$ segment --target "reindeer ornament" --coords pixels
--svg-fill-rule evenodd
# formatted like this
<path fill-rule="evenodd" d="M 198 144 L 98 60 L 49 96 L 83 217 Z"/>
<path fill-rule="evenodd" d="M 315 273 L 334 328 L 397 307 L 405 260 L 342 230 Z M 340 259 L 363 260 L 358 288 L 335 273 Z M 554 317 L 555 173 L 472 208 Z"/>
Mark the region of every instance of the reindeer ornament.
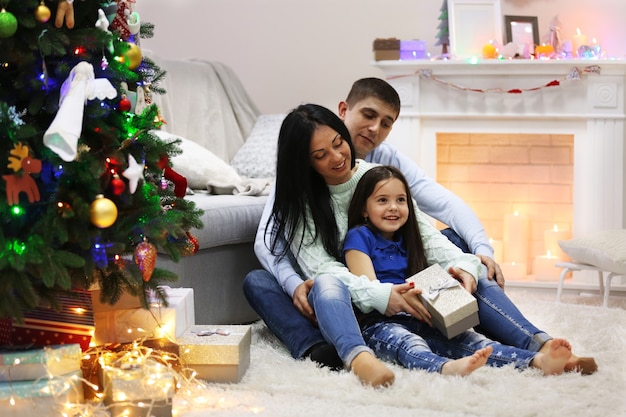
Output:
<path fill-rule="evenodd" d="M 10 168 L 17 174 L 3 175 L 6 184 L 7 204 L 12 205 L 19 204 L 19 196 L 22 191 L 28 195 L 28 201 L 31 203 L 39 201 L 40 197 L 39 189 L 33 178 L 30 174 L 35 174 L 40 172 L 42 168 L 41 160 L 31 157 L 28 146 L 16 143 L 10 153 L 8 168 Z"/>

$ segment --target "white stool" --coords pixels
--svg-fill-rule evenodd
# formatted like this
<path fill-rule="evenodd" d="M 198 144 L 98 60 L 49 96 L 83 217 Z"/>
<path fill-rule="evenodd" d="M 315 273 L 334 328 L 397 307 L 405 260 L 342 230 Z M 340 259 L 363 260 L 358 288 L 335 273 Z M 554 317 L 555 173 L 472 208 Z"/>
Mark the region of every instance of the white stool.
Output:
<path fill-rule="evenodd" d="M 611 282 L 614 277 L 624 275 L 623 273 L 606 271 L 593 265 L 574 262 L 559 262 L 555 264 L 555 266 L 563 269 L 560 274 L 557 292 L 557 302 L 561 302 L 561 297 L 563 289 L 565 277 L 569 271 L 574 271 L 589 270 L 598 272 L 598 277 L 600 293 L 603 295 L 603 306 L 607 308 L 610 291 Z M 607 274 L 605 279 L 604 275 L 605 271 Z"/>

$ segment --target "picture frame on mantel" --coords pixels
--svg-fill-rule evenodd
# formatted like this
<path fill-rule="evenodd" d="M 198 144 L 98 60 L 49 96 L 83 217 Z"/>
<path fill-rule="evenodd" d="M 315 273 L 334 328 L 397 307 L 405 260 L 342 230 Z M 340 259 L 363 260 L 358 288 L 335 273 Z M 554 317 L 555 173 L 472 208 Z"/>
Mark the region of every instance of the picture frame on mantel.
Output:
<path fill-rule="evenodd" d="M 450 54 L 453 59 L 464 59 L 474 57 L 482 57 L 482 48 L 492 41 L 501 44 L 503 40 L 502 31 L 502 18 L 500 0 L 448 0 L 448 22 L 449 26 Z"/>
<path fill-rule="evenodd" d="M 518 16 L 504 15 L 505 23 L 506 43 L 511 42 L 518 46 L 518 53 L 522 51 L 526 45 L 534 46 L 535 45 L 539 45 L 539 39 L 538 18 L 535 16 Z"/>

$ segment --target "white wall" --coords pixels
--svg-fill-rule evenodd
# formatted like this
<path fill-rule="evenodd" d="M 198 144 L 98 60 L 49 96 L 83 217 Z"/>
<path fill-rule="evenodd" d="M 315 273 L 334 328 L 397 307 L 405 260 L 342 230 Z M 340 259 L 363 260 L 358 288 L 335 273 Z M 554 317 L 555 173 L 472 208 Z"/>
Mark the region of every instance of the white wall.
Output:
<path fill-rule="evenodd" d="M 316 102 L 335 110 L 337 102 L 345 97 L 352 81 L 365 76 L 382 76 L 382 72 L 372 65 L 372 42 L 377 38 L 421 39 L 427 41 L 429 53 L 440 54 L 440 47 L 435 47 L 439 10 L 443 0 L 137 0 L 135 8 L 143 20 L 156 24 L 155 37 L 141 41 L 141 48 L 169 58 L 198 58 L 223 62 L 231 66 L 239 76 L 253 99 L 263 113 L 286 112 L 302 102 Z M 501 0 L 502 15 L 538 16 L 540 37 L 548 33 L 550 20 L 556 15 L 561 19 L 561 37 L 568 40 L 579 27 L 590 39 L 595 37 L 612 56 L 626 59 L 626 0 Z"/>

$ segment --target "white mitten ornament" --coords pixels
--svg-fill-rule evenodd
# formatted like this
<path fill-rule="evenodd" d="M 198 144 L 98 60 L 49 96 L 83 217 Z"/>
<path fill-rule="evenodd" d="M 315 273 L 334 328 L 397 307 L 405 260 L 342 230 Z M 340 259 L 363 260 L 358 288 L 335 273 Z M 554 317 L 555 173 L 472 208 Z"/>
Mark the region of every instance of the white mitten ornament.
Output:
<path fill-rule="evenodd" d="M 71 71 L 61 88 L 61 95 L 58 112 L 44 135 L 44 144 L 56 153 L 65 161 L 72 161 L 76 156 L 78 140 L 81 134 L 84 109 L 87 100 L 97 99 L 102 100 L 106 98 L 111 99 L 117 97 L 117 92 L 109 80 L 104 78 L 96 79 L 92 65 L 84 61 L 77 64 Z"/>

